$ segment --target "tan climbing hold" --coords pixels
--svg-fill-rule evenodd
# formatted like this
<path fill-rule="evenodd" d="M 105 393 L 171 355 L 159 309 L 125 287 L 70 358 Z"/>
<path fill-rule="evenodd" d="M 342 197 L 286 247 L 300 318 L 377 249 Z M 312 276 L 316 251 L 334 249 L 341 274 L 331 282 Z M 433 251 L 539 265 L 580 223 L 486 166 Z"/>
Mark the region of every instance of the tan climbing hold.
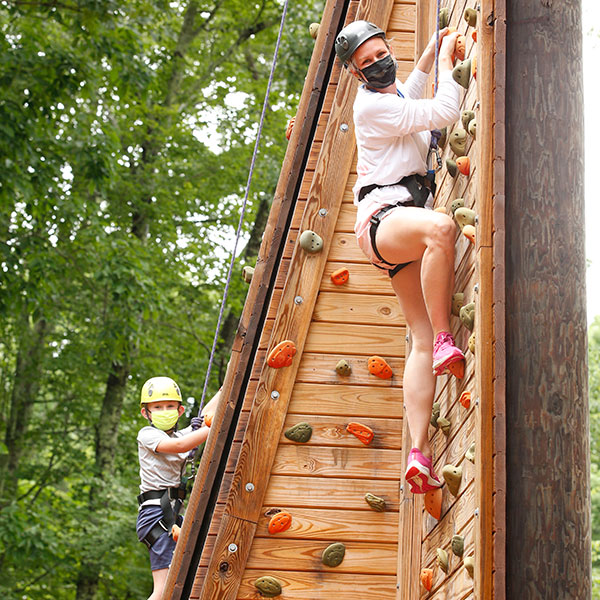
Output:
<path fill-rule="evenodd" d="M 274 598 L 282 593 L 282 587 L 280 582 L 275 578 L 271 576 L 263 576 L 255 580 L 254 584 L 257 589 L 261 594 L 263 596 L 269 598 Z"/>
<path fill-rule="evenodd" d="M 463 235 L 472 243 L 475 244 L 475 239 L 476 233 L 475 226 L 471 225 L 466 225 L 462 230 Z"/>
<path fill-rule="evenodd" d="M 454 80 L 467 90 L 468 90 L 471 73 L 471 59 L 466 59 L 457 64 L 454 68 L 452 72 L 452 76 Z"/>
<path fill-rule="evenodd" d="M 299 241 L 301 248 L 308 253 L 313 254 L 320 252 L 323 248 L 323 240 L 318 234 L 313 231 L 309 230 L 305 230 L 301 235 Z"/>
<path fill-rule="evenodd" d="M 319 29 L 320 27 L 320 23 L 314 22 L 310 24 L 309 29 L 309 33 L 312 38 L 315 39 L 317 38 Z"/>
<path fill-rule="evenodd" d="M 467 156 L 463 156 L 458 158 L 457 158 L 456 162 L 458 170 L 462 174 L 466 176 L 470 176 L 470 158 Z"/>
<path fill-rule="evenodd" d="M 452 306 L 451 311 L 453 315 L 459 317 L 460 313 L 460 310 L 464 304 L 464 293 L 458 292 L 452 295 Z"/>
<path fill-rule="evenodd" d="M 331 280 L 334 284 L 339 286 L 344 284 L 348 281 L 349 277 L 349 270 L 345 267 L 341 267 L 343 268 L 338 269 L 331 274 L 330 277 Z"/>
<path fill-rule="evenodd" d="M 335 368 L 336 373 L 341 376 L 348 376 L 352 373 L 352 368 L 346 359 L 341 359 L 337 364 Z"/>
<path fill-rule="evenodd" d="M 472 444 L 466 452 L 465 454 L 465 458 L 474 464 L 475 460 L 476 443 L 472 443 Z"/>
<path fill-rule="evenodd" d="M 463 17 L 470 27 L 476 27 L 477 23 L 477 10 L 473 8 L 466 8 Z"/>
<path fill-rule="evenodd" d="M 433 584 L 433 569 L 429 568 L 422 568 L 420 574 L 420 580 L 423 586 L 427 591 L 431 591 Z"/>
<path fill-rule="evenodd" d="M 454 214 L 458 208 L 464 207 L 465 203 L 465 202 L 464 198 L 457 198 L 451 202 L 451 210 L 452 214 Z"/>
<path fill-rule="evenodd" d="M 463 391 L 459 399 L 460 404 L 465 408 L 468 409 L 470 408 L 471 400 L 471 392 L 469 391 Z"/>
<path fill-rule="evenodd" d="M 364 498 L 368 505 L 374 510 L 378 512 L 382 512 L 385 510 L 386 504 L 384 499 L 374 495 L 370 493 L 366 493 Z"/>
<path fill-rule="evenodd" d="M 329 545 L 323 552 L 322 557 L 322 561 L 326 566 L 333 567 L 337 567 L 343 561 L 345 554 L 346 549 L 344 544 L 339 542 Z"/>
<path fill-rule="evenodd" d="M 380 378 L 384 379 L 388 379 L 392 377 L 393 373 L 392 369 L 386 361 L 382 357 L 374 355 L 368 359 L 368 369 L 370 373 Z"/>
<path fill-rule="evenodd" d="M 446 161 L 446 166 L 447 170 L 451 177 L 455 178 L 458 174 L 458 168 L 457 163 L 453 159 L 447 158 Z"/>
<path fill-rule="evenodd" d="M 464 129 L 460 128 L 452 132 L 449 139 L 449 143 L 451 148 L 455 154 L 459 157 L 465 155 L 466 151 L 466 147 L 468 134 Z M 458 167 L 458 161 L 457 164 Z"/>
<path fill-rule="evenodd" d="M 449 464 L 444 467 L 442 471 L 442 475 L 448 486 L 448 488 L 451 494 L 456 497 L 458 495 L 462 479 L 462 466 L 455 466 Z"/>
<path fill-rule="evenodd" d="M 255 271 L 254 267 L 249 266 L 245 266 L 243 269 L 242 273 L 242 277 L 245 282 L 249 284 L 252 280 Z"/>
<path fill-rule="evenodd" d="M 434 211 L 443 214 L 447 214 L 447 211 L 445 207 L 443 206 L 442 206 L 435 208 Z"/>
<path fill-rule="evenodd" d="M 312 435 L 313 430 L 311 425 L 307 422 L 301 422 L 291 427 L 284 432 L 284 436 L 288 439 L 300 443 L 305 443 L 309 441 Z"/>
<path fill-rule="evenodd" d="M 462 557 L 464 552 L 464 537 L 460 535 L 453 535 L 451 542 L 451 548 L 453 553 L 458 557 Z"/>
<path fill-rule="evenodd" d="M 459 316 L 462 323 L 468 330 L 472 332 L 474 328 L 475 318 L 475 304 L 476 303 L 472 302 L 465 305 L 461 308 Z"/>
<path fill-rule="evenodd" d="M 370 444 L 374 437 L 374 433 L 371 428 L 363 424 L 356 422 L 349 422 L 346 427 L 346 431 L 347 431 L 359 439 L 363 444 L 368 445 Z"/>
<path fill-rule="evenodd" d="M 475 337 L 475 333 L 472 333 L 468 341 L 468 347 L 470 351 L 474 356 L 476 351 Z"/>
<path fill-rule="evenodd" d="M 446 574 L 448 574 L 449 568 L 449 559 L 447 551 L 442 548 L 437 548 L 437 563 L 441 570 Z"/>
<path fill-rule="evenodd" d="M 425 494 L 424 500 L 425 508 L 430 515 L 435 519 L 439 521 L 441 517 L 443 493 L 441 488 L 436 488 L 436 489 L 428 491 Z"/>
<path fill-rule="evenodd" d="M 437 429 L 438 427 L 438 420 L 440 416 L 440 403 L 436 401 L 436 402 L 433 403 L 432 408 L 432 415 L 430 421 L 431 425 Z"/>
<path fill-rule="evenodd" d="M 461 117 L 461 121 L 464 129 L 467 130 L 471 121 L 475 119 L 475 115 L 474 111 L 470 110 L 466 110 L 462 112 Z"/>
<path fill-rule="evenodd" d="M 451 423 L 450 421 L 443 417 L 439 417 L 437 420 L 437 424 L 442 430 L 443 434 L 447 437 L 449 436 Z"/>
<path fill-rule="evenodd" d="M 473 578 L 474 576 L 474 556 L 470 556 L 463 559 L 463 563 L 470 577 Z"/>
<path fill-rule="evenodd" d="M 273 368 L 281 368 L 289 366 L 292 364 L 293 358 L 297 351 L 294 342 L 290 340 L 284 340 L 275 346 L 268 355 L 267 362 L 268 365 Z"/>
<path fill-rule="evenodd" d="M 465 225 L 475 225 L 476 214 L 473 210 L 463 206 L 457 209 L 454 213 L 454 217 L 461 230 L 463 229 Z"/>
<path fill-rule="evenodd" d="M 440 29 L 443 29 L 447 27 L 449 23 L 449 7 L 445 7 L 440 9 L 439 14 L 439 18 L 438 20 Z"/>
<path fill-rule="evenodd" d="M 475 119 L 469 123 L 468 130 L 469 134 L 475 139 L 476 139 L 476 133 L 477 123 Z"/>

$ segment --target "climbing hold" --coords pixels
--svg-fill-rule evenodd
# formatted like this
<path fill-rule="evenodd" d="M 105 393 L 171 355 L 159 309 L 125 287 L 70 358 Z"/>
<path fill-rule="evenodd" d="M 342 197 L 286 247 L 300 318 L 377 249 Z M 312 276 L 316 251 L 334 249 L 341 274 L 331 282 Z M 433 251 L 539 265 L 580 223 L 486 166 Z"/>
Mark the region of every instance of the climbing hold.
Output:
<path fill-rule="evenodd" d="M 427 591 L 431 591 L 433 584 L 433 569 L 429 568 L 422 568 L 420 574 L 420 580 L 422 584 Z"/>
<path fill-rule="evenodd" d="M 442 475 L 448 486 L 450 493 L 456 497 L 458 494 L 462 479 L 462 466 L 457 467 L 449 464 L 444 467 L 442 471 Z"/>
<path fill-rule="evenodd" d="M 291 136 L 295 122 L 295 116 L 289 120 L 289 121 L 286 128 L 286 139 L 289 140 Z"/>
<path fill-rule="evenodd" d="M 373 439 L 374 435 L 373 430 L 367 426 L 357 422 L 350 422 L 346 427 L 347 431 L 352 434 L 360 440 L 364 444 L 368 446 Z"/>
<path fill-rule="evenodd" d="M 445 436 L 448 437 L 450 432 L 450 425 L 451 425 L 450 421 L 443 417 L 438 417 L 437 421 L 437 425 L 441 428 Z"/>
<path fill-rule="evenodd" d="M 434 212 L 437 212 L 443 214 L 447 214 L 446 208 L 443 206 L 441 206 L 434 209 Z"/>
<path fill-rule="evenodd" d="M 476 79 L 477 75 L 477 57 L 475 54 L 472 59 L 471 68 L 471 72 L 473 76 L 474 79 Z"/>
<path fill-rule="evenodd" d="M 392 377 L 393 373 L 391 368 L 387 362 L 381 357 L 377 356 L 373 356 L 368 359 L 368 369 L 370 373 L 380 378 L 384 379 L 388 379 Z"/>
<path fill-rule="evenodd" d="M 461 321 L 469 331 L 473 331 L 475 318 L 475 303 L 471 302 L 463 306 L 460 311 L 460 319 Z"/>
<path fill-rule="evenodd" d="M 443 493 L 441 488 L 437 488 L 426 492 L 424 500 L 425 508 L 430 515 L 434 518 L 439 521 L 441 516 Z"/>
<path fill-rule="evenodd" d="M 245 266 L 243 269 L 242 274 L 243 279 L 246 283 L 250 283 L 252 279 L 255 270 L 254 267 L 249 266 Z"/>
<path fill-rule="evenodd" d="M 440 129 L 441 135 L 438 141 L 438 146 L 441 150 L 444 147 L 447 141 L 447 137 L 448 129 L 447 127 L 442 127 L 444 128 Z"/>
<path fill-rule="evenodd" d="M 467 391 L 464 391 L 459 398 L 459 399 L 460 404 L 467 409 L 471 408 L 470 407 L 471 399 L 471 392 Z"/>
<path fill-rule="evenodd" d="M 341 359 L 337 364 L 335 368 L 335 370 L 339 376 L 348 376 L 350 375 L 352 370 L 351 366 L 346 359 Z"/>
<path fill-rule="evenodd" d="M 292 441 L 300 443 L 305 443 L 309 441 L 312 435 L 313 430 L 311 425 L 307 422 L 301 422 L 288 429 L 284 432 L 284 436 Z"/>
<path fill-rule="evenodd" d="M 466 49 L 466 36 L 462 35 L 459 35 L 456 40 L 455 44 L 455 48 L 454 55 L 455 59 L 461 60 L 461 61 L 465 59 Z"/>
<path fill-rule="evenodd" d="M 270 367 L 279 368 L 290 366 L 293 360 L 293 357 L 296 353 L 296 348 L 294 342 L 290 340 L 284 340 L 275 346 L 268 355 L 267 363 Z"/>
<path fill-rule="evenodd" d="M 475 333 L 472 333 L 468 341 L 468 347 L 472 354 L 475 355 L 475 349 L 476 351 L 475 344 Z"/>
<path fill-rule="evenodd" d="M 437 548 L 437 563 L 441 570 L 446 574 L 448 574 L 449 566 L 449 559 L 447 551 L 441 548 Z"/>
<path fill-rule="evenodd" d="M 459 317 L 460 313 L 460 310 L 464 304 L 464 293 L 458 292 L 452 295 L 452 307 L 451 311 L 453 315 Z"/>
<path fill-rule="evenodd" d="M 292 521 L 292 516 L 289 512 L 285 511 L 280 511 L 271 517 L 268 526 L 268 530 L 269 534 L 273 534 L 285 531 L 290 528 Z"/>
<path fill-rule="evenodd" d="M 263 576 L 254 581 L 254 585 L 263 596 L 269 598 L 274 598 L 282 593 L 282 588 L 281 584 L 278 580 L 271 576 Z"/>
<path fill-rule="evenodd" d="M 468 128 L 468 133 L 475 139 L 476 139 L 476 135 L 477 123 L 475 119 L 474 119 L 469 123 Z"/>
<path fill-rule="evenodd" d="M 463 206 L 457 209 L 454 213 L 454 217 L 461 229 L 463 229 L 465 225 L 475 225 L 475 220 L 476 214 L 473 210 Z"/>
<path fill-rule="evenodd" d="M 477 444 L 473 443 L 472 444 L 466 452 L 465 454 L 465 458 L 474 464 L 475 460 L 475 455 L 476 445 Z"/>
<path fill-rule="evenodd" d="M 464 358 L 451 363 L 447 367 L 447 372 L 453 375 L 459 379 L 461 379 L 464 377 L 465 369 L 465 363 Z"/>
<path fill-rule="evenodd" d="M 455 66 L 452 72 L 453 79 L 463 87 L 468 90 L 471 71 L 471 59 L 467 59 L 462 61 Z"/>
<path fill-rule="evenodd" d="M 446 167 L 451 177 L 455 178 L 458 174 L 458 168 L 457 164 L 453 159 L 447 158 L 446 161 Z"/>
<path fill-rule="evenodd" d="M 463 207 L 465 203 L 464 198 L 457 198 L 451 202 L 451 212 L 454 214 L 458 208 L 459 208 Z"/>
<path fill-rule="evenodd" d="M 345 545 L 339 542 L 329 545 L 323 552 L 322 557 L 322 561 L 326 566 L 333 567 L 337 567 L 343 560 L 345 553 Z"/>
<path fill-rule="evenodd" d="M 174 542 L 177 543 L 180 533 L 180 526 L 176 524 L 173 524 L 171 531 L 171 536 Z"/>
<path fill-rule="evenodd" d="M 364 498 L 368 505 L 376 511 L 379 512 L 384 512 L 386 504 L 384 499 L 376 496 L 370 493 L 366 493 Z"/>
<path fill-rule="evenodd" d="M 474 576 L 474 556 L 470 556 L 463 559 L 463 563 L 470 577 L 473 578 Z"/>
<path fill-rule="evenodd" d="M 464 552 L 464 537 L 459 535 L 453 535 L 451 542 L 451 548 L 453 553 L 458 557 L 462 557 Z"/>
<path fill-rule="evenodd" d="M 476 27 L 477 23 L 477 13 L 476 9 L 472 8 L 466 8 L 463 17 L 465 21 L 467 21 L 468 25 L 472 27 Z"/>
<path fill-rule="evenodd" d="M 461 119 L 462 124 L 464 129 L 467 130 L 471 121 L 475 118 L 475 114 L 474 111 L 470 110 L 466 110 L 462 112 Z"/>
<path fill-rule="evenodd" d="M 457 156 L 464 156 L 466 152 L 466 146 L 468 133 L 463 129 L 459 128 L 452 132 L 449 143 L 451 148 Z"/>
<path fill-rule="evenodd" d="M 309 27 L 309 32 L 312 38 L 316 40 L 318 33 L 320 25 L 320 23 L 312 22 Z"/>
<path fill-rule="evenodd" d="M 477 30 L 474 30 L 471 35 L 472 38 L 474 42 L 477 42 Z"/>
<path fill-rule="evenodd" d="M 467 156 L 463 156 L 456 159 L 457 167 L 460 173 L 466 176 L 470 176 L 470 158 Z"/>
<path fill-rule="evenodd" d="M 447 27 L 449 23 L 449 8 L 445 7 L 446 8 L 441 8 L 439 12 L 439 25 L 440 29 L 443 29 Z"/>
<path fill-rule="evenodd" d="M 472 225 L 465 225 L 462 230 L 463 235 L 472 243 L 475 244 L 475 237 L 476 231 L 474 226 Z"/>
<path fill-rule="evenodd" d="M 436 402 L 433 403 L 432 408 L 432 415 L 430 421 L 431 425 L 437 429 L 438 427 L 438 419 L 440 416 L 440 403 L 436 401 Z"/>
<path fill-rule="evenodd" d="M 348 281 L 349 277 L 349 270 L 345 266 L 333 272 L 330 276 L 331 280 L 334 284 L 339 286 L 344 284 Z"/>
<path fill-rule="evenodd" d="M 310 230 L 306 230 L 301 234 L 299 242 L 302 249 L 309 253 L 316 253 L 320 252 L 323 248 L 323 241 L 321 237 L 314 232 Z"/>

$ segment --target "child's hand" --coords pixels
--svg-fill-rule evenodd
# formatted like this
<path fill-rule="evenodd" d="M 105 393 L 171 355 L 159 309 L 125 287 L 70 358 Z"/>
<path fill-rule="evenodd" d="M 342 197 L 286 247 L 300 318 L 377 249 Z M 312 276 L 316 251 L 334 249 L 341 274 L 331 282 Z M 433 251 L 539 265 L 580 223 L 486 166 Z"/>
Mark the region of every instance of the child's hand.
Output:
<path fill-rule="evenodd" d="M 192 430 L 196 430 L 198 429 L 203 425 L 204 421 L 204 417 L 202 416 L 195 416 L 197 417 L 192 417 L 190 424 L 191 424 Z"/>

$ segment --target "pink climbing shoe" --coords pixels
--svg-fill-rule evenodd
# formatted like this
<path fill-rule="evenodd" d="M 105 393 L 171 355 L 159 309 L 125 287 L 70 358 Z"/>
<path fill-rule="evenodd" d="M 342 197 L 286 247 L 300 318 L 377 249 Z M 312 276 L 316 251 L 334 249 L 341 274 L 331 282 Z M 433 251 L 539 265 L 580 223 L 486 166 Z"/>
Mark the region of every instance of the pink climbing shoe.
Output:
<path fill-rule="evenodd" d="M 451 373 L 461 380 L 464 376 L 465 364 L 465 357 L 462 351 L 456 347 L 453 336 L 448 332 L 440 332 L 436 337 L 434 344 L 433 357 L 433 374 L 437 376 L 444 374 Z"/>
<path fill-rule="evenodd" d="M 405 478 L 413 494 L 423 494 L 429 491 L 434 490 L 442 486 L 442 484 L 436 474 L 434 473 L 431 459 L 424 456 L 418 448 L 412 448 L 409 454 L 408 463 L 405 474 Z"/>

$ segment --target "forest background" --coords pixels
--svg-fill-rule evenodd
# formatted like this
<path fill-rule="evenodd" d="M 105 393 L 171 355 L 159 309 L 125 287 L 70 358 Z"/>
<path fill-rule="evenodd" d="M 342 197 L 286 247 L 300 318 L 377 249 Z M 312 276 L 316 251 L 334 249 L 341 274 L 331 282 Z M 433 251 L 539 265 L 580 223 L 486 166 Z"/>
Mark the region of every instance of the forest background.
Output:
<path fill-rule="evenodd" d="M 185 398 L 186 418 L 197 415 L 235 230 L 246 182 L 282 10 L 282 0 L 0 0 L 0 501 L 0 598 L 11 600 L 121 600 L 146 598 L 152 591 L 147 552 L 134 531 L 139 485 L 136 434 L 144 423 L 139 413 L 139 391 L 146 378 L 166 374 L 178 380 Z M 296 109 L 314 42 L 308 34 L 309 23 L 320 19 L 324 2 L 294 0 L 290 5 L 249 202 L 240 255 L 236 265 L 208 395 L 214 393 L 222 381 L 247 289 L 240 274 L 244 265 L 254 265 L 286 146 L 285 127 Z M 595 598 L 600 594 L 600 321 L 591 324 L 589 345 Z"/>

